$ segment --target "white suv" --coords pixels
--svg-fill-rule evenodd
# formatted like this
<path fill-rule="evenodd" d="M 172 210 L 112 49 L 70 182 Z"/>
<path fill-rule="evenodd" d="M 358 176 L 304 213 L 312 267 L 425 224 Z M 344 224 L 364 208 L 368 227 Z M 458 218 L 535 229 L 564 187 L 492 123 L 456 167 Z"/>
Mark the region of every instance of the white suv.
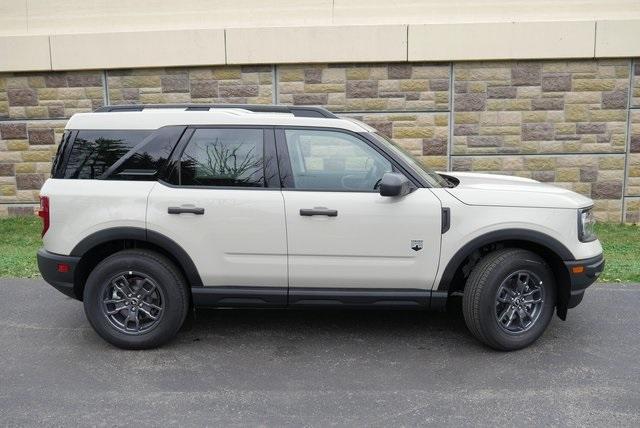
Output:
<path fill-rule="evenodd" d="M 576 193 L 528 179 L 494 175 L 433 172 L 369 126 L 316 107 L 188 105 L 114 106 L 75 115 L 69 120 L 51 174 L 41 191 L 44 248 L 37 255 L 43 279 L 65 294 L 83 301 L 86 316 L 100 337 L 122 348 L 151 348 L 165 343 L 178 332 L 191 307 L 316 307 L 442 309 L 452 295 L 462 296 L 463 315 L 473 335 L 494 349 L 511 350 L 528 346 L 542 334 L 556 310 L 560 318 L 581 301 L 585 288 L 594 282 L 604 265 L 601 246 L 593 232 L 592 201 Z"/>

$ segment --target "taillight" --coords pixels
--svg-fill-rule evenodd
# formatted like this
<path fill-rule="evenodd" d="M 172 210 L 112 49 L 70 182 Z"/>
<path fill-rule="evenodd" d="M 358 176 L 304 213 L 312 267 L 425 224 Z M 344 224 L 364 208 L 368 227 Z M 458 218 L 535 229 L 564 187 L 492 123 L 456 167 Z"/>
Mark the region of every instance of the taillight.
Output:
<path fill-rule="evenodd" d="M 38 212 L 38 216 L 42 218 L 43 223 L 42 234 L 43 237 L 49 228 L 50 224 L 49 198 L 46 196 L 40 196 L 40 209 Z"/>

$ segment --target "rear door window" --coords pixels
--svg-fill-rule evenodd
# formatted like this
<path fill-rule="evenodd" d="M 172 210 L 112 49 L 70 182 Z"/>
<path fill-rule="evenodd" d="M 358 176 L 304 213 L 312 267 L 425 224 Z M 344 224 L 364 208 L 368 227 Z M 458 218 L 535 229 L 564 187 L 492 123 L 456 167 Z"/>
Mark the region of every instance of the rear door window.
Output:
<path fill-rule="evenodd" d="M 212 128 L 212 129 L 196 129 L 180 158 L 180 184 L 190 186 L 255 187 L 266 187 L 264 153 L 263 129 L 232 129 Z"/>
<path fill-rule="evenodd" d="M 80 130 L 76 137 L 67 162 L 63 178 L 72 179 L 97 179 L 132 148 L 153 132 L 150 130 Z"/>

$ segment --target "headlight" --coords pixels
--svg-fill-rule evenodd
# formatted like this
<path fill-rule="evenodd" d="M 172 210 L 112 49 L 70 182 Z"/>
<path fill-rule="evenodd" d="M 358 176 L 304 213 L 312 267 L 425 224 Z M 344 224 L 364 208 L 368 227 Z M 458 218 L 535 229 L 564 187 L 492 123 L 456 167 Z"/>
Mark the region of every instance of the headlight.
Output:
<path fill-rule="evenodd" d="M 594 227 L 596 222 L 595 218 L 592 212 L 593 207 L 589 207 L 578 210 L 578 237 L 581 242 L 589 242 L 597 239 L 595 233 Z"/>

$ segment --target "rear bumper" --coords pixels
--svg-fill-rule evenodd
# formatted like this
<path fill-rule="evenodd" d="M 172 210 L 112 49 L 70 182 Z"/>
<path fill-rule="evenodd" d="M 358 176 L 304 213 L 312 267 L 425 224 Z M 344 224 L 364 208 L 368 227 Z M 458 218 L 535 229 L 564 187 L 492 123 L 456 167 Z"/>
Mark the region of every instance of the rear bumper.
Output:
<path fill-rule="evenodd" d="M 74 288 L 74 276 L 77 265 L 81 257 L 68 256 L 60 255 L 48 252 L 42 247 L 37 254 L 38 268 L 44 280 L 59 291 L 68 296 L 77 299 L 81 299 L 81 297 L 75 295 Z M 68 269 L 62 273 L 60 270 L 66 270 L 58 268 L 62 265 L 67 265 Z"/>
<path fill-rule="evenodd" d="M 565 261 L 564 263 L 568 271 L 570 280 L 570 294 L 567 306 L 570 308 L 577 306 L 582 300 L 586 288 L 595 282 L 604 268 L 605 261 L 602 253 L 601 255 L 586 259 L 571 261 Z"/>

